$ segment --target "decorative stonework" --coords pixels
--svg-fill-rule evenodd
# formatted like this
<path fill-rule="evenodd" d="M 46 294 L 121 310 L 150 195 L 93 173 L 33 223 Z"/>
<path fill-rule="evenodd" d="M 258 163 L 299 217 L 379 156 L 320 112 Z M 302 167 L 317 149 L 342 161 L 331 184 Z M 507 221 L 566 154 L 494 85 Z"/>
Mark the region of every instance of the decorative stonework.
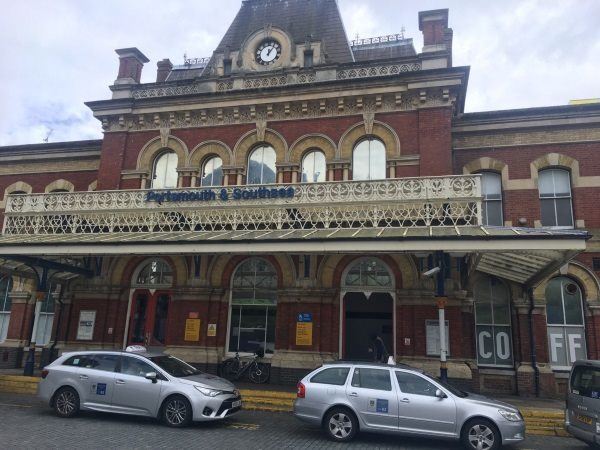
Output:
<path fill-rule="evenodd" d="M 359 78 L 375 77 L 384 76 L 396 75 L 401 73 L 419 71 L 421 70 L 421 66 L 420 62 L 413 62 L 415 63 L 403 64 L 395 64 L 360 68 L 356 68 L 341 70 L 337 71 L 337 79 L 341 80 Z"/>

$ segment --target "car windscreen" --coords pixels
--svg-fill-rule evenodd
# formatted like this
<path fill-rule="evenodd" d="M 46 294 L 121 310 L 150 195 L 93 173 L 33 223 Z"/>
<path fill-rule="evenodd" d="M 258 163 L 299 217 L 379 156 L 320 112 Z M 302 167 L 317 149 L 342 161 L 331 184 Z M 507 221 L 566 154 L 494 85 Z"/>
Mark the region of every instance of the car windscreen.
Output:
<path fill-rule="evenodd" d="M 149 359 L 170 375 L 176 377 L 185 377 L 200 374 L 201 372 L 190 365 L 172 356 L 165 355 L 161 356 L 150 357 Z"/>
<path fill-rule="evenodd" d="M 595 399 L 600 399 L 600 368 L 584 366 L 577 366 L 573 371 L 570 389 L 573 394 Z"/>
<path fill-rule="evenodd" d="M 453 386 L 448 383 L 443 381 L 436 377 L 428 373 L 424 372 L 423 371 L 423 375 L 433 380 L 437 383 L 441 385 L 446 389 L 456 396 L 462 398 L 468 397 L 468 393 L 457 388 Z"/>

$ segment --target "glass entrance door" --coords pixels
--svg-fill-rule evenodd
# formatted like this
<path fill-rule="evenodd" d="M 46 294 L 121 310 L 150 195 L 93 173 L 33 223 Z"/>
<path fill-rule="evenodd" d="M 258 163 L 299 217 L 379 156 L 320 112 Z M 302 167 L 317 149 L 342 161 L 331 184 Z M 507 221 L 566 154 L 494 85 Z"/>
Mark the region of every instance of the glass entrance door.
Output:
<path fill-rule="evenodd" d="M 160 347 L 165 345 L 166 338 L 168 311 L 170 297 L 169 293 L 159 292 L 152 294 L 148 291 L 144 290 L 135 292 L 132 300 L 131 317 L 131 324 L 129 334 L 129 345 L 143 345 L 149 347 Z"/>

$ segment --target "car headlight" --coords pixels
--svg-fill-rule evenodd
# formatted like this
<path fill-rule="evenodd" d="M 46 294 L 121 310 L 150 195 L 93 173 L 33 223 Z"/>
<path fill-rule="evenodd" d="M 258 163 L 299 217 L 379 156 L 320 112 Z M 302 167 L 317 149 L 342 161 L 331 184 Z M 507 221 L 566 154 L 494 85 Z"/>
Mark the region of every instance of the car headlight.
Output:
<path fill-rule="evenodd" d="M 203 395 L 211 397 L 215 397 L 223 393 L 222 391 L 208 388 L 200 386 L 194 386 L 197 390 L 203 394 Z"/>
<path fill-rule="evenodd" d="M 521 416 L 518 412 L 514 412 L 506 410 L 498 410 L 501 416 L 505 418 L 506 420 L 515 422 L 523 420 Z"/>

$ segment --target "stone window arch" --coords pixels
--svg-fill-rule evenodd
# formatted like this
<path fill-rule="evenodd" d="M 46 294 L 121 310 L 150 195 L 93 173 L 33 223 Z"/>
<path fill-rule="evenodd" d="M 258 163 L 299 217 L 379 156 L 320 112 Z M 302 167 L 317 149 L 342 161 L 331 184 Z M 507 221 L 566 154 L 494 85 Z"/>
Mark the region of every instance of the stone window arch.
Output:
<path fill-rule="evenodd" d="M 165 150 L 157 155 L 154 160 L 152 168 L 151 185 L 151 189 L 161 189 L 176 188 L 178 181 L 178 174 L 177 170 L 178 162 L 178 156 L 173 150 Z"/>
<path fill-rule="evenodd" d="M 355 145 L 364 139 L 371 138 L 379 139 L 384 144 L 386 152 L 386 159 L 390 160 L 401 156 L 401 150 L 400 141 L 397 134 L 392 127 L 382 122 L 374 120 L 372 126 L 368 126 L 363 122 L 356 124 L 348 129 L 341 137 L 338 146 L 337 159 L 351 161 Z"/>
<path fill-rule="evenodd" d="M 161 259 L 152 259 L 141 264 L 135 272 L 132 280 L 132 284 L 138 287 L 154 287 L 158 286 L 163 287 L 169 287 L 173 285 L 174 274 L 171 265 Z"/>
<path fill-rule="evenodd" d="M 393 273 L 387 265 L 378 258 L 370 257 L 364 257 L 352 262 L 346 269 L 342 276 L 342 287 L 347 290 L 353 290 L 355 289 L 372 291 L 377 290 L 389 290 L 394 288 L 394 280 Z"/>
<path fill-rule="evenodd" d="M 136 171 L 139 175 L 141 180 L 141 188 L 149 187 L 151 183 L 147 183 L 146 179 L 152 177 L 154 165 L 157 157 L 166 152 L 174 152 L 177 157 L 177 164 L 176 168 L 179 170 L 183 169 L 188 160 L 189 154 L 187 147 L 181 139 L 169 134 L 169 135 L 158 136 L 152 139 L 144 145 L 138 156 L 136 167 Z"/>
<path fill-rule="evenodd" d="M 384 142 L 377 138 L 373 137 L 368 137 L 357 142 L 353 150 L 352 159 L 352 180 L 380 180 L 386 178 L 386 148 Z"/>
<path fill-rule="evenodd" d="M 302 159 L 301 174 L 301 182 L 324 182 L 327 178 L 327 170 L 325 153 L 321 150 L 317 148 L 312 148 L 305 153 Z"/>
<path fill-rule="evenodd" d="M 52 182 L 48 184 L 45 188 L 45 193 L 58 192 L 73 192 L 75 189 L 74 184 L 64 179 L 60 179 Z"/>
<path fill-rule="evenodd" d="M 279 133 L 270 129 L 259 129 L 249 131 L 241 137 L 235 145 L 233 153 L 235 166 L 242 168 L 247 167 L 248 160 L 254 149 L 260 146 L 269 146 L 273 148 L 278 162 L 284 162 L 288 151 L 287 143 Z"/>

